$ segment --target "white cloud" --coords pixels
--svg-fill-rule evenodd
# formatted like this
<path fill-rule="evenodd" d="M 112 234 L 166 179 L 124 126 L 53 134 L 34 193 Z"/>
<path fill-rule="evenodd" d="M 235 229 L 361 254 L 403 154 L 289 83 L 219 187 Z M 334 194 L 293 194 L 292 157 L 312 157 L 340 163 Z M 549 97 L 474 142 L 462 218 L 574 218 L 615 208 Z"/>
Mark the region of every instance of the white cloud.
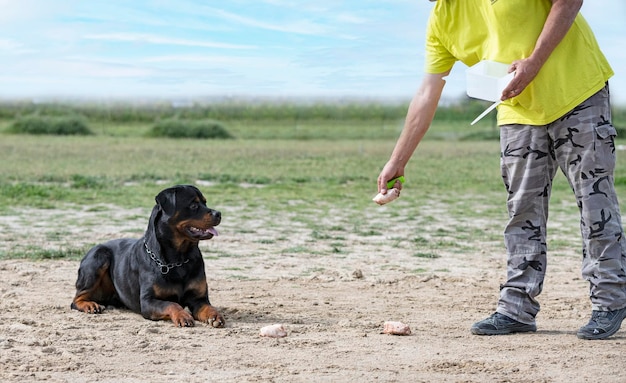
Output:
<path fill-rule="evenodd" d="M 13 40 L 7 39 L 0 39 L 0 50 L 9 51 L 14 51 L 19 50 L 22 46 L 22 44 Z"/>
<path fill-rule="evenodd" d="M 29 21 L 45 19 L 50 15 L 64 12 L 77 0 L 59 2 L 35 0 L 0 0 L 0 22 L 4 26 L 12 24 L 17 25 Z"/>
<path fill-rule="evenodd" d="M 328 35 L 329 31 L 326 26 L 306 19 L 301 19 L 293 21 L 290 20 L 285 22 L 277 20 L 271 22 L 267 22 L 254 18 L 242 16 L 238 14 L 214 8 L 205 8 L 210 10 L 212 15 L 230 21 L 243 25 L 268 30 L 306 35 Z"/>
<path fill-rule="evenodd" d="M 185 46 L 209 48 L 236 49 L 256 49 L 256 46 L 250 45 L 244 45 L 213 42 L 201 41 L 185 39 L 180 39 L 148 34 L 128 33 L 104 33 L 100 34 L 89 34 L 83 37 L 84 39 L 93 40 L 103 40 L 115 42 L 147 43 L 152 44 Z"/>

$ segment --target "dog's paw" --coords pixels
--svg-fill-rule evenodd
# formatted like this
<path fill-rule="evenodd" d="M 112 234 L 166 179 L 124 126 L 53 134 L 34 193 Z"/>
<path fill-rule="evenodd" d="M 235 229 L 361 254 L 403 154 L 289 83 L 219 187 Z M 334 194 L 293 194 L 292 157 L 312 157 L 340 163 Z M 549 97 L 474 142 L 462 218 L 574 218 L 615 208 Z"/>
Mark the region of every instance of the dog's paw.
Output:
<path fill-rule="evenodd" d="M 213 327 L 216 328 L 221 328 L 225 326 L 225 321 L 223 317 L 218 313 L 215 317 L 209 319 L 207 322 L 209 324 Z"/>
<path fill-rule="evenodd" d="M 105 306 L 103 306 L 95 302 L 91 301 L 76 301 L 71 303 L 71 308 L 73 309 L 90 314 L 100 314 L 105 310 Z"/>
<path fill-rule="evenodd" d="M 191 327 L 195 326 L 195 321 L 192 315 L 187 312 L 188 311 L 182 310 L 180 310 L 170 316 L 173 323 L 176 327 Z"/>
<path fill-rule="evenodd" d="M 197 312 L 196 319 L 202 322 L 207 323 L 213 327 L 218 328 L 225 326 L 225 321 L 223 317 L 216 309 L 209 305 L 205 305 Z"/>

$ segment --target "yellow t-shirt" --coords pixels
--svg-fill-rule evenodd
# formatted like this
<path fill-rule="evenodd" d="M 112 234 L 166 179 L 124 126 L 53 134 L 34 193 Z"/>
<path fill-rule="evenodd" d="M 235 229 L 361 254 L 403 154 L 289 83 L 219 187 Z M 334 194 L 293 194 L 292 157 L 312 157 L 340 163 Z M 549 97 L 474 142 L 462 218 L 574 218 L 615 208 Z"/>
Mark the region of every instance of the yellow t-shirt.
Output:
<path fill-rule="evenodd" d="M 490 60 L 509 64 L 530 55 L 540 34 L 552 4 L 550 0 L 438 0 L 431 13 L 427 28 L 425 69 L 427 73 L 441 73 L 450 70 L 457 60 L 471 66 L 482 60 Z M 498 108 L 498 124 L 546 125 L 561 117 L 602 88 L 614 73 L 599 47 L 592 31 L 582 15 L 578 14 L 571 28 L 543 66 L 536 77 L 520 95 L 504 102 Z"/>

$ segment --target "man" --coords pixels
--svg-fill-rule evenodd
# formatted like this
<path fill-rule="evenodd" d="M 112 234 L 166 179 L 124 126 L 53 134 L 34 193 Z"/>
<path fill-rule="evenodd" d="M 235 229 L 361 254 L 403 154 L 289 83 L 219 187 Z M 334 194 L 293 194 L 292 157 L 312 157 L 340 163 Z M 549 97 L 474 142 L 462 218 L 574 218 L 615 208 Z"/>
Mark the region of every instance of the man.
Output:
<path fill-rule="evenodd" d="M 503 91 L 498 112 L 500 130 L 502 175 L 508 195 L 507 204 L 509 220 L 503 232 L 507 254 L 507 281 L 501 287 L 499 302 L 495 314 L 471 326 L 471 333 L 479 335 L 493 335 L 536 331 L 535 319 L 540 307 L 536 299 L 542 289 L 547 260 L 546 231 L 549 199 L 553 178 L 559 167 L 566 176 L 575 194 L 581 215 L 581 233 L 583 241 L 582 276 L 589 282 L 592 314 L 588 323 L 579 329 L 577 336 L 582 339 L 604 339 L 618 331 L 626 314 L 626 245 L 613 180 L 615 157 L 613 139 L 616 133 L 612 125 L 607 82 L 613 72 L 601 51 L 590 28 L 579 12 L 583 0 L 438 0 L 432 11 L 427 28 L 425 76 L 409 107 L 404 128 L 388 161 L 378 177 L 378 190 L 385 194 L 388 181 L 404 174 L 406 165 L 431 123 L 448 74 L 457 60 L 471 67 L 482 59 L 510 63 L 509 73 L 515 71 L 515 77 Z M 394 186 L 401 189 L 400 181 Z"/>

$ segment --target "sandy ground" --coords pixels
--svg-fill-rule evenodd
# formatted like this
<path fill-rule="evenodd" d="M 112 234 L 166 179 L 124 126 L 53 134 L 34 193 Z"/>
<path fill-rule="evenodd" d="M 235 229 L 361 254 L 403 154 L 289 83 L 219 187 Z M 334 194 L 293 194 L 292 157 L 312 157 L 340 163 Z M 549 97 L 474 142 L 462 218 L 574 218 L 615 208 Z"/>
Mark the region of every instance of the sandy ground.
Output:
<path fill-rule="evenodd" d="M 212 303 L 225 315 L 227 326 L 219 330 L 200 323 L 192 328 L 176 328 L 169 322 L 152 322 L 124 309 L 109 308 L 101 315 L 90 315 L 69 310 L 79 261 L 50 261 L 0 260 L 0 382 L 426 382 L 626 382 L 626 327 L 606 341 L 578 341 L 575 331 L 587 321 L 590 313 L 586 283 L 580 277 L 578 255 L 573 251 L 551 258 L 536 333 L 494 337 L 472 336 L 468 330 L 472 323 L 492 313 L 505 267 L 499 244 L 470 245 L 473 251 L 441 251 L 438 259 L 421 259 L 406 254 L 388 234 L 355 237 L 346 232 L 341 239 L 348 249 L 334 256 L 322 251 L 275 251 L 283 243 L 259 239 L 283 236 L 288 227 L 294 230 L 285 240 L 297 244 L 305 229 L 285 220 L 281 227 L 273 217 L 273 228 L 254 221 L 224 223 L 221 236 L 203 245 Z M 51 237 L 43 225 L 24 230 L 19 217 L 4 216 L 0 220 L 4 246 L 15 246 L 27 239 L 34 245 L 64 240 L 69 234 L 80 243 L 143 232 L 147 211 L 134 211 L 118 225 L 87 226 Z M 382 335 L 383 322 L 392 320 L 407 323 L 414 332 L 409 336 Z M 282 322 L 289 336 L 279 339 L 258 337 L 260 327 Z M 77 220 L 75 214 L 67 220 L 107 222 L 101 215 L 112 215 L 107 209 L 92 209 Z M 420 223 L 415 221 L 392 237 L 403 237 Z M 39 212 L 42 223 L 48 216 L 64 212 Z M 562 217 L 561 223 L 571 222 L 571 217 Z M 308 250 L 316 250 L 308 240 Z M 259 230 L 245 229 L 246 224 Z"/>

